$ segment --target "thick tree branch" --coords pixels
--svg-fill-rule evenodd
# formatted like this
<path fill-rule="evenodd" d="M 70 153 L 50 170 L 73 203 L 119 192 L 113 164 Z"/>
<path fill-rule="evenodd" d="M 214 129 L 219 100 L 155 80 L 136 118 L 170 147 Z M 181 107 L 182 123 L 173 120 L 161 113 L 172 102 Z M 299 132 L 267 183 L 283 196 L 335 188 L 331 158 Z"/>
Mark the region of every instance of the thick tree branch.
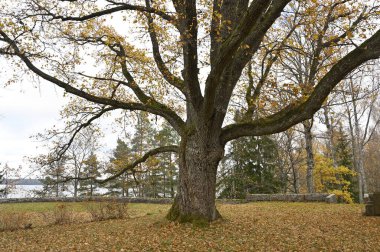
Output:
<path fill-rule="evenodd" d="M 374 35 L 358 47 L 349 53 L 335 64 L 325 76 L 319 81 L 314 90 L 306 100 L 307 101 L 292 104 L 275 114 L 266 118 L 262 118 L 251 122 L 233 124 L 223 128 L 221 135 L 221 142 L 226 143 L 231 140 L 244 136 L 264 135 L 276 133 L 283 131 L 294 125 L 312 117 L 314 113 L 318 111 L 329 94 L 338 83 L 342 80 L 353 70 L 368 60 L 376 59 L 380 57 L 380 29 Z"/>
<path fill-rule="evenodd" d="M 125 3 L 117 3 L 118 6 L 111 8 L 91 13 L 91 14 L 80 16 L 66 16 L 60 15 L 53 13 L 45 7 L 40 5 L 36 3 L 40 10 L 46 12 L 38 15 L 43 16 L 47 16 L 53 19 L 59 19 L 63 21 L 84 21 L 103 16 L 122 11 L 130 10 L 131 11 L 137 11 L 141 12 L 154 14 L 161 17 L 163 19 L 175 24 L 176 18 L 160 10 L 154 8 L 136 5 L 133 5 Z"/>
<path fill-rule="evenodd" d="M 149 112 L 164 117 L 173 127 L 178 133 L 182 132 L 184 123 L 182 119 L 173 111 L 166 107 L 159 106 L 152 100 L 147 100 L 145 104 L 138 103 L 132 102 L 124 102 L 105 97 L 101 97 L 88 93 L 73 86 L 68 83 L 61 80 L 53 76 L 48 74 L 40 69 L 32 63 L 25 53 L 21 51 L 17 45 L 4 31 L 0 29 L 0 34 L 7 43 L 11 46 L 13 50 L 15 55 L 21 59 L 30 70 L 42 78 L 62 88 L 67 92 L 95 103 L 99 104 L 108 105 L 117 108 L 129 110 L 140 110 Z"/>
<path fill-rule="evenodd" d="M 196 0 L 190 0 L 186 1 L 175 1 L 173 2 L 175 6 L 178 13 L 179 19 L 178 19 L 180 34 L 181 32 L 181 40 L 184 58 L 184 68 L 182 73 L 186 87 L 187 97 L 188 101 L 192 106 L 193 109 L 198 110 L 200 109 L 203 102 L 203 98 L 201 90 L 198 76 L 199 72 L 198 65 L 198 43 L 197 39 L 198 35 L 198 22 L 197 15 Z"/>
<path fill-rule="evenodd" d="M 299 25 L 295 24 L 293 26 L 279 45 L 278 48 L 275 48 L 267 52 L 266 56 L 263 58 L 261 76 L 252 94 L 253 84 L 252 67 L 249 62 L 248 71 L 249 83 L 246 94 L 246 101 L 248 105 L 247 111 L 243 119 L 248 119 L 252 118 L 253 113 L 256 109 L 256 104 L 259 97 L 261 93 L 261 90 L 265 83 L 271 71 L 272 67 L 279 57 L 286 44 L 287 41 L 293 33 L 298 26 Z M 267 56 L 271 51 L 275 51 L 273 56 L 268 59 L 266 67 L 264 66 Z M 294 23 L 298 15 L 298 11 L 297 11 L 294 18 Z"/>
<path fill-rule="evenodd" d="M 173 152 L 177 153 L 179 147 L 174 145 L 170 146 L 165 146 L 156 148 L 145 153 L 144 155 L 133 162 L 125 165 L 122 169 L 115 174 L 111 176 L 104 179 L 96 179 L 96 177 L 66 177 L 64 181 L 59 181 L 59 183 L 66 182 L 73 180 L 92 180 L 97 183 L 102 184 L 115 179 L 119 177 L 125 173 L 129 171 L 133 174 L 136 173 L 135 167 L 140 164 L 143 163 L 149 158 L 158 154 L 164 153 Z"/>
<path fill-rule="evenodd" d="M 178 146 L 169 146 L 159 147 L 155 149 L 149 151 L 142 156 L 142 157 L 127 165 L 117 173 L 105 179 L 101 180 L 94 180 L 99 183 L 101 183 L 99 184 L 105 183 L 118 177 L 128 171 L 132 171 L 133 172 L 135 167 L 141 163 L 145 162 L 148 158 L 156 155 L 161 153 L 174 152 L 178 152 Z"/>
<path fill-rule="evenodd" d="M 217 88 L 221 89 L 225 89 L 227 94 L 226 99 L 228 99 L 238 79 L 242 70 L 259 47 L 264 35 L 281 13 L 290 0 L 267 1 L 257 0 L 252 2 L 242 19 L 226 40 L 222 44 L 218 50 L 217 57 L 206 82 L 204 110 L 207 114 L 211 115 L 213 106 L 215 108 L 215 101 L 217 92 Z M 233 70 L 235 76 L 231 76 L 230 72 L 226 73 L 230 80 L 229 87 L 219 87 L 221 83 L 225 83 L 226 80 L 222 81 L 221 78 L 226 69 L 230 69 L 233 65 L 235 66 Z M 226 103 L 225 99 L 218 99 L 222 103 Z"/>
<path fill-rule="evenodd" d="M 148 21 L 149 33 L 152 45 L 153 52 L 153 56 L 159 70 L 167 82 L 181 91 L 185 96 L 184 84 L 183 80 L 171 73 L 169 69 L 166 66 L 162 58 L 160 51 L 159 44 L 154 26 L 154 20 L 152 16 L 148 12 L 147 17 Z M 146 4 L 147 8 L 150 8 L 150 0 L 146 0 Z"/>
<path fill-rule="evenodd" d="M 211 19 L 210 36 L 211 43 L 210 52 L 210 62 L 212 66 L 214 63 L 214 59 L 221 42 L 220 25 L 221 27 L 221 10 L 222 0 L 213 0 L 212 21 Z"/>

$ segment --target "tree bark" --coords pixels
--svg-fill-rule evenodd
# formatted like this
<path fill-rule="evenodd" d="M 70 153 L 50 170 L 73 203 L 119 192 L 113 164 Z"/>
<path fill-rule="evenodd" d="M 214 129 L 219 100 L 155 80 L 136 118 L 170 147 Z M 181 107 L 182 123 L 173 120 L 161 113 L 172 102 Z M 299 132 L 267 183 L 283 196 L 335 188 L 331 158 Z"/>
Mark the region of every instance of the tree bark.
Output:
<path fill-rule="evenodd" d="M 349 82 L 350 86 L 350 94 L 352 102 L 353 109 L 352 114 L 349 108 L 347 107 L 348 120 L 349 120 L 350 133 L 352 141 L 353 157 L 354 165 L 355 169 L 358 174 L 358 193 L 359 203 L 364 203 L 364 195 L 367 191 L 367 184 L 366 177 L 363 164 L 363 155 L 364 155 L 363 151 L 364 147 L 362 143 L 360 126 L 359 121 L 359 117 L 357 105 L 356 100 L 357 98 L 355 94 L 352 80 Z M 353 119 L 354 125 L 352 122 Z"/>
<path fill-rule="evenodd" d="M 335 155 L 334 138 L 334 131 L 333 127 L 329 114 L 328 108 L 327 106 L 323 108 L 324 116 L 324 122 L 327 129 L 327 140 L 328 156 L 333 162 L 333 166 L 336 167 L 337 167 L 336 159 Z"/>
<path fill-rule="evenodd" d="M 313 178 L 314 164 L 313 145 L 312 147 L 313 142 L 313 138 L 311 130 L 312 128 L 312 119 L 304 122 L 303 121 L 305 140 L 305 146 L 307 157 L 307 173 L 306 177 L 307 183 L 307 189 L 308 193 L 314 193 L 315 191 Z"/>
<path fill-rule="evenodd" d="M 219 142 L 219 138 L 215 137 L 210 141 L 208 135 L 203 133 L 196 133 L 182 140 L 179 155 L 179 175 L 178 192 L 173 205 L 167 216 L 168 219 L 180 222 L 205 223 L 215 220 L 221 217 L 215 206 L 216 178 L 218 165 L 224 154 L 224 148 Z"/>

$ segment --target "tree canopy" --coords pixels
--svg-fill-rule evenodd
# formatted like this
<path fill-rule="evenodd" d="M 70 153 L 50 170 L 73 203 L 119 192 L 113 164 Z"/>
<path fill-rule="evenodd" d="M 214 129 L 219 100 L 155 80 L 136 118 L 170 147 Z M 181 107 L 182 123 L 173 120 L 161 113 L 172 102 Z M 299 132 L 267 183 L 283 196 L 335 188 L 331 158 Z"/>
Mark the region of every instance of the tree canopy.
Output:
<path fill-rule="evenodd" d="M 156 1 L 82 0 L 20 0 L 11 4 L 2 2 L 0 16 L 0 54 L 8 60 L 7 70 L 13 67 L 20 78 L 24 72 L 45 80 L 65 90 L 73 99 L 62 114 L 69 120 L 65 132 L 73 135 L 68 145 L 60 146 L 63 153 L 77 133 L 97 119 L 114 110 L 145 111 L 163 118 L 177 131 L 181 138 L 180 146 L 161 146 L 148 152 L 113 177 L 120 175 L 153 155 L 173 151 L 179 152 L 179 186 L 177 198 L 169 215 L 172 220 L 189 221 L 199 217 L 208 220 L 219 218 L 215 205 L 215 180 L 217 166 L 224 154 L 224 147 L 227 142 L 243 136 L 260 136 L 280 132 L 311 117 L 319 110 L 334 87 L 352 71 L 366 62 L 380 57 L 379 5 L 375 1 L 325 0 L 302 1 L 280 0 L 273 1 L 259 0 L 160 0 Z M 306 78 L 301 78 L 296 82 L 290 77 L 292 68 L 283 67 L 294 62 L 285 56 L 302 57 L 311 63 L 309 68 L 301 68 Z M 242 109 L 246 113 L 239 122 L 233 122 L 231 117 L 234 111 Z"/>

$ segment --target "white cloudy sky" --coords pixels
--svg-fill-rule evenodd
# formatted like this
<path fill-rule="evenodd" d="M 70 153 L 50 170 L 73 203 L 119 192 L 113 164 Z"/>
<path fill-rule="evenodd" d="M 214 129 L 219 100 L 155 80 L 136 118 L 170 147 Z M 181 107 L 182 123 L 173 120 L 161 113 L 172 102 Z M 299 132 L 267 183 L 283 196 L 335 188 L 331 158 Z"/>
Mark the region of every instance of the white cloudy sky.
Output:
<path fill-rule="evenodd" d="M 0 77 L 0 167 L 6 163 L 12 167 L 22 166 L 21 175 L 34 177 L 39 175 L 35 168 L 30 168 L 30 164 L 25 157 L 32 157 L 46 152 L 47 150 L 43 147 L 44 143 L 37 140 L 31 136 L 41 133 L 55 125 L 59 126 L 61 122 L 59 112 L 65 104 L 66 100 L 63 96 L 63 91 L 59 88 L 46 82 L 42 82 L 39 88 L 33 88 L 31 84 L 26 81 L 5 87 L 2 82 L 4 78 Z M 105 120 L 101 121 L 101 127 L 106 136 L 100 140 L 102 145 L 99 150 L 102 158 L 107 158 L 111 149 L 115 147 L 116 139 L 124 135 L 120 132 L 115 132 L 112 126 L 112 117 Z"/>
<path fill-rule="evenodd" d="M 25 161 L 23 160 L 25 156 L 32 156 L 41 151 L 42 144 L 31 138 L 30 137 L 58 123 L 59 123 L 59 112 L 64 103 L 62 91 L 46 83 L 42 83 L 39 88 L 33 88 L 29 82 L 17 83 L 4 88 L 2 82 L 0 89 L 0 161 L 2 165 L 6 163 L 13 167 L 20 165 L 27 165 Z"/>

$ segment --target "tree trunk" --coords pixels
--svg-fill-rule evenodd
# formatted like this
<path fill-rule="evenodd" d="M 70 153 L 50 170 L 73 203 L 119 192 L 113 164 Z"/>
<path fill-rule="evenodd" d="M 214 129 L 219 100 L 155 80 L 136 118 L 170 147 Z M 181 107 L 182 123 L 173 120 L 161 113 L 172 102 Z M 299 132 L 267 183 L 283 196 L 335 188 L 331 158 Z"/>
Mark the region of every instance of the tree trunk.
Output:
<path fill-rule="evenodd" d="M 169 153 L 169 173 L 170 189 L 170 197 L 173 198 L 174 198 L 175 194 L 174 189 L 174 179 L 173 177 L 174 175 L 172 163 L 172 155 L 173 154 Z"/>
<path fill-rule="evenodd" d="M 337 167 L 336 159 L 335 154 L 334 135 L 334 131 L 333 127 L 329 114 L 328 107 L 326 106 L 323 111 L 324 111 L 324 118 L 325 118 L 324 122 L 327 129 L 327 145 L 328 153 L 327 151 L 328 156 L 333 162 L 333 166 L 336 167 Z"/>
<path fill-rule="evenodd" d="M 364 199 L 363 198 L 363 182 L 361 174 L 358 167 L 358 153 L 357 148 L 358 148 L 357 144 L 357 140 L 354 133 L 354 129 L 352 123 L 352 117 L 349 108 L 347 108 L 348 119 L 350 132 L 351 142 L 352 151 L 353 161 L 354 170 L 357 172 L 358 188 L 358 195 L 359 203 L 363 203 Z"/>
<path fill-rule="evenodd" d="M 58 199 L 59 193 L 59 181 L 58 183 L 59 179 L 59 176 L 58 171 L 57 169 L 56 176 L 56 188 L 55 195 Z"/>
<path fill-rule="evenodd" d="M 210 137 L 203 133 L 202 134 L 196 133 L 182 140 L 179 155 L 179 175 L 178 192 L 172 207 L 167 216 L 168 219 L 180 222 L 191 222 L 195 224 L 203 224 L 217 219 L 221 217 L 215 206 L 216 178 L 218 165 L 224 154 L 224 149 L 220 144 L 217 137 L 212 138 L 215 141 L 209 141 Z"/>
<path fill-rule="evenodd" d="M 122 186 L 122 197 L 125 197 L 125 192 L 124 183 Z"/>
<path fill-rule="evenodd" d="M 74 198 L 77 198 L 78 186 L 78 181 L 76 178 L 74 181 Z"/>
<path fill-rule="evenodd" d="M 91 180 L 90 185 L 90 197 L 94 196 L 93 195 L 93 183 Z"/>
<path fill-rule="evenodd" d="M 293 154 L 293 153 L 290 152 L 289 155 L 291 171 L 292 171 L 293 183 L 292 183 L 293 185 L 294 193 L 298 194 L 299 192 L 300 185 L 299 184 L 299 175 L 298 170 L 295 165 Z"/>
<path fill-rule="evenodd" d="M 303 121 L 305 140 L 305 146 L 307 157 L 307 173 L 306 177 L 307 181 L 307 189 L 308 193 L 314 193 L 315 191 L 314 187 L 313 174 L 314 168 L 314 164 L 313 145 L 312 147 L 313 142 L 313 138 L 311 130 L 312 128 L 312 119 L 304 122 Z"/>
<path fill-rule="evenodd" d="M 350 132 L 352 140 L 353 156 L 355 169 L 358 174 L 358 189 L 359 203 L 364 203 L 364 195 L 367 191 L 367 185 L 365 173 L 363 165 L 363 154 L 364 156 L 363 149 L 364 147 L 362 143 L 360 126 L 359 121 L 359 117 L 356 100 L 357 97 L 354 92 L 354 87 L 352 81 L 350 83 L 350 90 L 353 108 L 353 112 L 352 117 L 349 109 L 347 109 L 349 120 Z M 352 125 L 352 118 L 354 122 L 354 125 Z"/>
<path fill-rule="evenodd" d="M 129 197 L 129 188 L 128 184 L 129 186 L 128 178 L 128 174 L 126 174 L 124 180 L 124 182 L 125 180 L 124 185 L 126 189 L 125 190 L 125 197 Z"/>

